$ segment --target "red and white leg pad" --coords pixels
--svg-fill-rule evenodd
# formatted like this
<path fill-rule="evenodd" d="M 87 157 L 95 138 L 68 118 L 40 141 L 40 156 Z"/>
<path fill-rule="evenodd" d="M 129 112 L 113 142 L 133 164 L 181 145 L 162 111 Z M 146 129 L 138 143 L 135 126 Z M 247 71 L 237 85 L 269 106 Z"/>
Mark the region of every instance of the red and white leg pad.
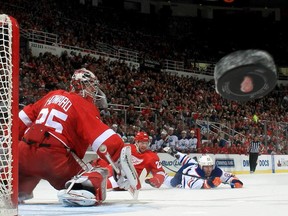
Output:
<path fill-rule="evenodd" d="M 65 189 L 59 191 L 57 195 L 58 195 L 59 202 L 66 206 L 91 206 L 101 204 L 106 198 L 106 187 L 108 172 L 108 170 L 104 168 L 95 168 L 88 172 L 84 172 L 74 177 L 65 184 Z"/>

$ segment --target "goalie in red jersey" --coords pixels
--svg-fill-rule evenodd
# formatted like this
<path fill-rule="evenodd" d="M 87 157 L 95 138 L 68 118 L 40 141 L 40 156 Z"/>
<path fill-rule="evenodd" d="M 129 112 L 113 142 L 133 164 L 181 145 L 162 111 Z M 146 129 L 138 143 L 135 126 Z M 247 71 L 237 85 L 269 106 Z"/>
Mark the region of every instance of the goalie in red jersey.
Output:
<path fill-rule="evenodd" d="M 138 132 L 134 139 L 134 144 L 125 144 L 131 147 L 132 162 L 139 176 L 141 175 L 143 170 L 147 171 L 146 175 L 152 174 L 152 177 L 145 180 L 145 182 L 153 187 L 158 188 L 161 186 L 164 181 L 165 176 L 165 172 L 160 162 L 158 155 L 154 152 L 148 149 L 149 145 L 149 135 L 145 132 Z M 107 188 L 109 189 L 114 188 L 118 188 L 119 186 L 116 181 L 114 177 L 112 172 L 112 168 L 110 166 L 110 176 L 107 182 Z M 94 161 L 93 165 L 101 164 L 101 166 L 107 167 L 108 164 L 102 160 L 98 160 Z"/>
<path fill-rule="evenodd" d="M 71 91 L 58 90 L 52 91 L 33 104 L 27 105 L 19 112 L 20 124 L 19 139 L 20 137 L 19 148 L 19 193 L 18 198 L 20 202 L 33 198 L 33 191 L 41 179 L 47 180 L 55 189 L 59 190 L 58 195 L 59 201 L 66 205 L 82 205 L 87 206 L 101 203 L 106 197 L 106 181 L 108 173 L 106 169 L 93 167 L 85 164 L 82 160 L 89 145 L 101 157 L 105 160 L 108 158 L 100 151 L 104 144 L 113 161 L 120 161 L 120 155 L 130 151 L 122 151 L 124 143 L 120 137 L 110 128 L 100 120 L 100 114 L 98 108 L 107 106 L 106 95 L 101 91 L 99 82 L 95 75 L 89 70 L 82 68 L 74 72 L 70 85 Z M 117 163 L 119 171 L 121 169 L 121 176 L 118 172 L 119 187 L 128 189 L 133 182 L 133 187 L 138 184 L 137 174 L 132 164 L 129 154 L 131 173 L 124 169 Z M 129 159 L 125 162 L 129 163 Z"/>

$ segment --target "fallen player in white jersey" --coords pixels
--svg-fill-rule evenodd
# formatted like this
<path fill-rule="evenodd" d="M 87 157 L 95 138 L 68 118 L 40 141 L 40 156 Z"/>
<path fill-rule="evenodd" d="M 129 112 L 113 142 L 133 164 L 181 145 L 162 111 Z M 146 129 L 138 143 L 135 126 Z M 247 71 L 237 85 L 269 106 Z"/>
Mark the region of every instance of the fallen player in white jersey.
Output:
<path fill-rule="evenodd" d="M 182 166 L 177 172 L 174 177 L 168 176 L 166 178 L 164 184 L 169 187 L 173 187 L 189 189 L 208 189 L 218 187 L 221 183 L 225 184 L 229 184 L 233 188 L 242 188 L 243 184 L 236 176 L 231 173 L 226 172 L 220 168 L 215 165 L 213 159 L 208 155 L 203 155 L 200 157 L 198 162 L 191 158 L 186 154 L 181 153 L 172 151 L 170 147 L 167 147 L 163 150 L 172 155 L 178 159 Z"/>

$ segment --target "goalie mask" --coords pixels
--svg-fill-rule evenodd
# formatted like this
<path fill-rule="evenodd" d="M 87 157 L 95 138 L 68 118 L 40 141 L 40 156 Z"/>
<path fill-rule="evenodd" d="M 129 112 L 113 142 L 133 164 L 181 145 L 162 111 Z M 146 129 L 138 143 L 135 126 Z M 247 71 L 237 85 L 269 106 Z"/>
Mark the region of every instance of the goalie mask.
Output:
<path fill-rule="evenodd" d="M 137 150 L 140 154 L 141 153 L 145 152 L 148 148 L 150 143 L 149 142 L 149 137 L 147 133 L 145 132 L 138 132 L 135 137 L 134 140 L 135 140 L 135 144 L 137 148 Z"/>
<path fill-rule="evenodd" d="M 76 70 L 73 75 L 72 78 L 70 85 L 70 91 L 78 94 L 84 98 L 92 102 L 97 105 L 98 108 L 104 108 L 108 107 L 107 102 L 106 96 L 101 90 L 99 87 L 99 82 L 95 75 L 90 71 L 84 68 L 83 68 Z"/>

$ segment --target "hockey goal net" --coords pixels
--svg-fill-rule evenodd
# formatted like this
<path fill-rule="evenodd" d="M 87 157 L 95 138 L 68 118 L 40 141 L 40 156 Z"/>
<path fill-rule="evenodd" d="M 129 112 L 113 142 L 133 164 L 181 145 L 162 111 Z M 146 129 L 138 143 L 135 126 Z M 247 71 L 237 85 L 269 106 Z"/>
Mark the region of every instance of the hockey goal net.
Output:
<path fill-rule="evenodd" d="M 18 154 L 17 152 L 18 136 L 18 102 L 19 80 L 18 76 L 19 72 L 19 28 L 17 22 L 14 18 L 4 14 L 0 14 L 0 215 L 18 215 L 18 191 L 17 187 L 18 183 L 18 162 L 17 158 Z"/>

